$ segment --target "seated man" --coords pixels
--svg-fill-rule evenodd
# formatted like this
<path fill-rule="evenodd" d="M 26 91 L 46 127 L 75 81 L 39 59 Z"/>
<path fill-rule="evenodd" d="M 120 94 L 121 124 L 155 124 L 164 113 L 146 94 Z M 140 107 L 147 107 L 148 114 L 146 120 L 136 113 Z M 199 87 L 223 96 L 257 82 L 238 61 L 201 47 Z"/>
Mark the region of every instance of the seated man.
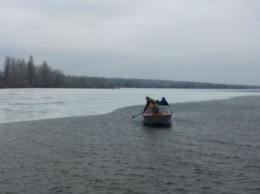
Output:
<path fill-rule="evenodd" d="M 162 98 L 159 104 L 161 105 L 165 105 L 169 106 L 168 102 L 166 101 L 165 97 L 162 97 Z"/>

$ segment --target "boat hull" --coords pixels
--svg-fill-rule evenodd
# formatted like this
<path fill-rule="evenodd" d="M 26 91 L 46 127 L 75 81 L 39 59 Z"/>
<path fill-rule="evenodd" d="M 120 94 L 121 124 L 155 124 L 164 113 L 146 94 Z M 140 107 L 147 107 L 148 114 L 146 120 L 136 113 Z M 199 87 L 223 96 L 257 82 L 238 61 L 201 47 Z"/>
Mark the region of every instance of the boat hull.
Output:
<path fill-rule="evenodd" d="M 146 124 L 150 124 L 154 125 L 155 124 L 159 124 L 166 125 L 171 124 L 171 121 L 172 113 L 165 112 L 165 113 L 163 112 L 159 112 L 161 113 L 144 113 L 143 115 L 143 119 Z"/>
<path fill-rule="evenodd" d="M 167 125 L 171 124 L 172 113 L 169 109 L 169 106 L 163 105 L 159 105 L 159 111 L 158 113 L 154 113 L 150 110 L 152 109 L 147 109 L 146 112 L 143 113 L 143 119 L 144 123 L 153 125 L 157 124 L 162 125 Z"/>

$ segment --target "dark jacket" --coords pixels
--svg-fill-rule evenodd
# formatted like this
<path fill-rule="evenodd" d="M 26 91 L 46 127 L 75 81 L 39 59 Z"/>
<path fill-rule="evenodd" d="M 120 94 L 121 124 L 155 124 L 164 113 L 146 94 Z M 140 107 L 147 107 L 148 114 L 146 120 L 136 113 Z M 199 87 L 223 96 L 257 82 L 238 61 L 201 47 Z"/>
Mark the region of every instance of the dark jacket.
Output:
<path fill-rule="evenodd" d="M 161 105 L 165 105 L 169 106 L 168 102 L 166 101 L 165 97 L 163 97 L 159 104 Z"/>

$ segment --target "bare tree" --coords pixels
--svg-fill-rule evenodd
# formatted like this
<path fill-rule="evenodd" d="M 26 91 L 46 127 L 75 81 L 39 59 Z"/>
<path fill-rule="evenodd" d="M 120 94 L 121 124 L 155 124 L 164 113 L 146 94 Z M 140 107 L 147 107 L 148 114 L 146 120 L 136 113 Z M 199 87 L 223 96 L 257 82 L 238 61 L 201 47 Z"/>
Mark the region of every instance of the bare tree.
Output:
<path fill-rule="evenodd" d="M 37 74 L 37 86 L 47 88 L 45 87 L 50 87 L 50 83 L 51 73 L 52 70 L 51 69 L 48 65 L 46 61 L 45 60 L 41 66 L 39 66 Z"/>
<path fill-rule="evenodd" d="M 29 83 L 30 87 L 34 87 L 35 86 L 36 78 L 36 68 L 34 64 L 33 58 L 32 54 L 29 58 L 28 62 L 27 63 L 27 79 Z"/>
<path fill-rule="evenodd" d="M 64 87 L 65 76 L 64 75 L 62 71 L 60 70 L 54 70 L 52 74 L 53 74 L 54 87 Z"/>

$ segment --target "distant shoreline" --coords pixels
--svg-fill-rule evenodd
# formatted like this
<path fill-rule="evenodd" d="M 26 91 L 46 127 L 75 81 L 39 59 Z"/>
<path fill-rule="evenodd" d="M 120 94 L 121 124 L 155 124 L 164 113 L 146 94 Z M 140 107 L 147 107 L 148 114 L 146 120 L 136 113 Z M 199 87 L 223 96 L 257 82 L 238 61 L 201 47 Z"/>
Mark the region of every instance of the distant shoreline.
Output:
<path fill-rule="evenodd" d="M 184 81 L 163 80 L 159 79 L 152 79 L 130 78 L 113 78 L 81 76 L 76 76 L 66 75 L 60 70 L 52 69 L 45 60 L 41 65 L 35 65 L 34 62 L 33 56 L 31 55 L 28 60 L 7 56 L 4 63 L 3 71 L 0 70 L 0 88 L 101 88 L 103 89 L 108 88 L 112 89 L 123 88 L 179 88 L 206 89 L 260 89 L 260 86 L 253 85 L 213 83 L 206 82 Z"/>

